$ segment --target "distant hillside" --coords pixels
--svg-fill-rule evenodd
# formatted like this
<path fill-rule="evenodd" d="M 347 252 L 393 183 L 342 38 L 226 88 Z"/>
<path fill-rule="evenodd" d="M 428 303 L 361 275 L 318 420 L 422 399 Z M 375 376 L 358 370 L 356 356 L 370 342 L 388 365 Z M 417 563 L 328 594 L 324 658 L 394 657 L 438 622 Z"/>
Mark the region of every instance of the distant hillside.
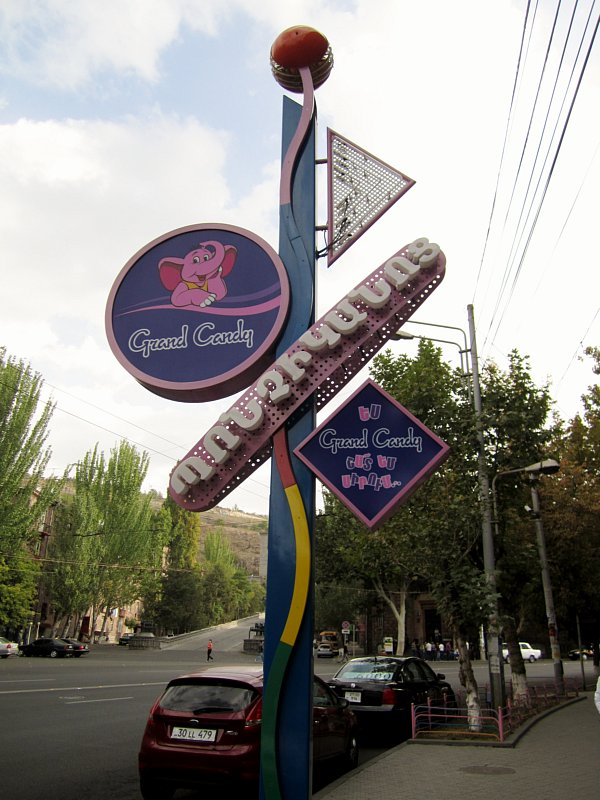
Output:
<path fill-rule="evenodd" d="M 266 535 L 268 526 L 268 516 L 248 513 L 241 511 L 217 507 L 206 512 L 200 512 L 201 528 L 200 548 L 204 537 L 208 532 L 219 532 L 228 543 L 235 554 L 246 567 L 250 574 L 258 576 L 261 572 L 261 540 L 262 533 Z"/>

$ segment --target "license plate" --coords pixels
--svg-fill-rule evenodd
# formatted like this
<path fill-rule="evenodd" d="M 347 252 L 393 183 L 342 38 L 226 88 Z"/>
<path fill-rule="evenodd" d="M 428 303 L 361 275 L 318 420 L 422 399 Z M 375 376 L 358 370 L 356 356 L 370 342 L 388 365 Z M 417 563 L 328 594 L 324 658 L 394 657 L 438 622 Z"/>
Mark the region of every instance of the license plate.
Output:
<path fill-rule="evenodd" d="M 171 734 L 171 738 L 174 739 L 192 741 L 203 741 L 212 742 L 216 740 L 216 729 L 187 728 L 185 727 L 173 727 Z"/>
<path fill-rule="evenodd" d="M 361 692 L 349 691 L 345 691 L 345 697 L 349 702 L 360 703 L 361 701 Z"/>

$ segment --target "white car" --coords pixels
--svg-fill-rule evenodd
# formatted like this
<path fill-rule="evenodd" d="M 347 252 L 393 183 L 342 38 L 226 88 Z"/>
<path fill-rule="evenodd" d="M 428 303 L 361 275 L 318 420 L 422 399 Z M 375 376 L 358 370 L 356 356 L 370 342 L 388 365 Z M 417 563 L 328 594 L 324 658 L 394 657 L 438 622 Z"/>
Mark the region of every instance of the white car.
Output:
<path fill-rule="evenodd" d="M 339 649 L 337 645 L 333 643 L 327 642 L 321 642 L 317 647 L 315 651 L 316 658 L 332 658 L 339 655 Z"/>
<path fill-rule="evenodd" d="M 532 648 L 530 644 L 526 642 L 519 642 L 522 657 L 524 661 L 528 661 L 532 663 L 542 658 L 541 650 L 539 649 Z M 509 655 L 507 646 L 503 646 L 502 655 L 507 664 L 509 661 Z"/>
<path fill-rule="evenodd" d="M 0 658 L 6 659 L 11 655 L 19 655 L 19 650 L 17 642 L 12 642 L 4 637 L 0 637 Z"/>

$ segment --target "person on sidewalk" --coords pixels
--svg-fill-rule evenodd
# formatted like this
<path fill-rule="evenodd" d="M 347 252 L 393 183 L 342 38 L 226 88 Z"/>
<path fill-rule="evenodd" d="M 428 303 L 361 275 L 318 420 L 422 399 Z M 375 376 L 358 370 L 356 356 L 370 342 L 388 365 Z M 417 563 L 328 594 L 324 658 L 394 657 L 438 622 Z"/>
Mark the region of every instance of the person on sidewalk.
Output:
<path fill-rule="evenodd" d="M 599 676 L 598 680 L 594 697 L 595 704 L 598 711 L 600 714 L 600 678 Z"/>
<path fill-rule="evenodd" d="M 212 655 L 213 647 L 212 639 L 208 639 L 207 650 L 207 662 L 211 660 L 214 660 Z"/>

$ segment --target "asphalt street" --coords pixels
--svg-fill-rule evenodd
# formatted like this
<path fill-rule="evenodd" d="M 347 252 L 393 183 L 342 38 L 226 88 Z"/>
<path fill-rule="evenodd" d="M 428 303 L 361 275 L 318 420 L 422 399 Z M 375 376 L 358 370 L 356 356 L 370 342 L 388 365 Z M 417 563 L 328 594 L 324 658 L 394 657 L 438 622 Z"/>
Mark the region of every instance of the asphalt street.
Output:
<path fill-rule="evenodd" d="M 242 653 L 241 644 L 253 620 L 235 623 L 172 642 L 163 650 L 138 651 L 113 645 L 96 645 L 88 656 L 76 659 L 57 659 L 14 657 L 0 661 L 0 749 L 1 757 L 0 789 L 3 797 L 21 800 L 73 800 L 84 797 L 88 800 L 135 800 L 139 797 L 137 771 L 137 752 L 149 709 L 168 680 L 177 675 L 204 669 L 206 665 L 206 641 L 213 638 L 215 664 L 253 663 L 254 657 Z M 529 676 L 552 678 L 552 661 L 546 661 L 527 666 Z M 326 679 L 337 670 L 337 663 L 329 659 L 315 659 L 315 671 Z M 454 662 L 442 662 L 437 666 L 453 685 L 457 685 L 458 665 Z M 361 764 L 382 753 L 380 749 L 362 748 Z M 485 684 L 487 669 L 485 664 L 476 664 L 478 680 Z M 579 675 L 579 665 L 565 662 L 566 674 Z M 589 662 L 585 666 L 591 684 L 594 667 Z M 197 798 L 196 794 L 179 792 L 177 798 Z"/>

